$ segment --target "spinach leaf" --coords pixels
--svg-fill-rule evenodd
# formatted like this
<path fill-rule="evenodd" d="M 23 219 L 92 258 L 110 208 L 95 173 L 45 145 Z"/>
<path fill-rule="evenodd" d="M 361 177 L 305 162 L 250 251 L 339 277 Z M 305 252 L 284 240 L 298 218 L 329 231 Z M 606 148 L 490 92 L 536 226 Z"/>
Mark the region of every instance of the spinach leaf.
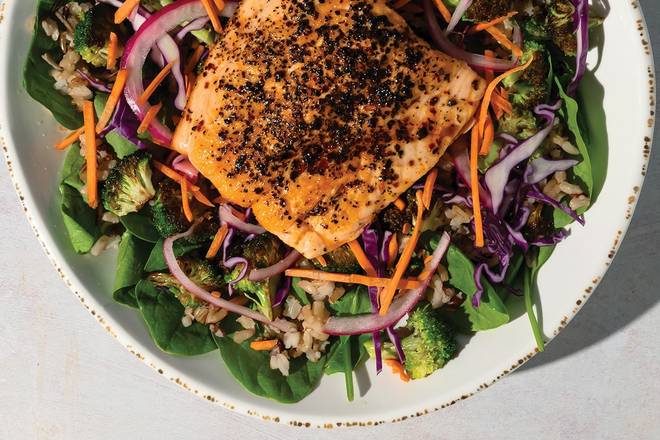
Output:
<path fill-rule="evenodd" d="M 78 190 L 66 184 L 60 184 L 61 206 L 61 210 L 65 227 L 70 241 L 73 248 L 77 253 L 83 254 L 89 252 L 101 233 L 96 221 L 96 211 L 89 207 Z"/>
<path fill-rule="evenodd" d="M 54 117 L 60 124 L 69 129 L 78 129 L 82 124 L 82 114 L 75 106 L 70 97 L 57 91 L 54 86 L 55 81 L 50 74 L 52 67 L 42 58 L 42 54 L 49 54 L 54 60 L 59 61 L 62 57 L 58 42 L 54 41 L 45 34 L 41 24 L 44 19 L 50 17 L 55 6 L 67 2 L 58 0 L 40 0 L 38 4 L 32 40 L 23 72 L 23 85 L 30 96 L 51 111 Z"/>
<path fill-rule="evenodd" d="M 154 244 L 160 240 L 160 235 L 153 225 L 150 215 L 144 209 L 136 213 L 130 213 L 120 218 L 121 223 L 127 230 L 140 239 Z"/>
<path fill-rule="evenodd" d="M 283 376 L 279 371 L 270 369 L 269 352 L 257 351 L 253 350 L 249 347 L 250 341 L 244 341 L 241 345 L 234 342 L 231 337 L 214 337 L 224 362 L 229 371 L 242 386 L 254 394 L 283 403 L 295 403 L 309 395 L 317 386 L 323 374 L 326 362 L 326 355 L 322 356 L 317 362 L 310 362 L 304 356 L 290 360 L 289 376 Z"/>
<path fill-rule="evenodd" d="M 329 304 L 329 308 L 335 312 L 339 316 L 350 316 L 362 314 L 371 313 L 371 303 L 366 286 L 358 286 L 353 289 L 345 293 L 340 299 L 333 303 Z"/>
<path fill-rule="evenodd" d="M 190 327 L 184 327 L 181 320 L 184 314 L 184 308 L 172 293 L 165 289 L 158 289 L 149 280 L 142 280 L 135 286 L 135 294 L 140 311 L 152 338 L 157 346 L 163 351 L 174 355 L 189 356 L 200 355 L 215 350 L 216 346 L 208 327 L 195 321 Z"/>
<path fill-rule="evenodd" d="M 474 279 L 474 266 L 470 260 L 456 247 L 452 245 L 447 251 L 448 268 L 450 275 L 450 284 L 464 293 L 467 297 L 462 306 L 472 324 L 472 331 L 478 331 L 492 329 L 507 323 L 510 319 L 509 313 L 501 299 L 493 287 L 486 279 L 482 277 L 482 283 L 484 290 L 482 294 L 479 307 L 474 307 L 471 300 L 477 289 Z"/>
<path fill-rule="evenodd" d="M 364 347 L 364 342 L 372 338 L 371 334 L 364 334 L 350 337 L 350 343 L 346 341 L 349 337 L 341 337 L 329 348 L 327 355 L 327 362 L 325 372 L 326 375 L 330 375 L 345 372 L 344 357 L 344 353 L 350 349 L 352 364 L 352 370 L 354 370 L 365 362 L 369 358 L 369 354 Z"/>
<path fill-rule="evenodd" d="M 297 300 L 303 305 L 311 304 L 309 298 L 307 294 L 304 290 L 300 288 L 298 284 L 301 278 L 294 277 L 292 280 L 292 292 Z"/>
<path fill-rule="evenodd" d="M 104 138 L 105 140 L 113 149 L 118 158 L 123 158 L 135 152 L 139 149 L 138 146 L 123 136 L 115 129 L 113 129 L 106 134 Z M 104 93 L 97 93 L 94 100 L 94 105 L 97 117 L 101 115 L 106 105 L 107 101 L 109 95 Z"/>
<path fill-rule="evenodd" d="M 69 185 L 79 191 L 84 185 L 80 177 L 80 173 L 85 162 L 85 158 L 80 153 L 80 147 L 77 142 L 69 147 L 64 160 L 60 173 L 60 180 L 62 184 Z"/>
<path fill-rule="evenodd" d="M 541 268 L 548 260 L 554 251 L 555 246 L 547 246 L 538 248 L 538 254 L 532 267 L 525 267 L 523 282 L 523 287 L 525 307 L 536 342 L 539 351 L 544 351 L 545 344 L 542 331 L 533 309 L 534 302 L 533 299 L 534 290 L 536 289 L 538 274 Z"/>
<path fill-rule="evenodd" d="M 138 308 L 134 287 L 141 280 L 143 273 L 143 269 L 153 245 L 144 241 L 139 239 L 129 232 L 125 232 L 122 237 L 119 247 L 113 292 L 113 299 L 120 303 L 134 308 Z"/>
<path fill-rule="evenodd" d="M 153 248 L 144 267 L 144 272 L 155 272 L 165 270 L 168 268 L 164 258 L 163 251 L 163 240 L 161 239 L 155 243 Z M 176 240 L 173 245 L 173 249 L 175 256 L 179 257 L 187 254 L 195 250 L 202 248 L 205 244 L 201 243 L 192 243 L 181 240 Z"/>

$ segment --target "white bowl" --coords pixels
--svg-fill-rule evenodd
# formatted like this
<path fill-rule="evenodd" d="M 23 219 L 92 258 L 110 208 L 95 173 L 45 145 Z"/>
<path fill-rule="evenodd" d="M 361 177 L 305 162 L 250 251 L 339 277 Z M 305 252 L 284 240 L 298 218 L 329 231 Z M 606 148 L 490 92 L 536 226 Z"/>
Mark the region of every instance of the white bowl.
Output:
<path fill-rule="evenodd" d="M 163 376 L 211 402 L 242 413 L 290 424 L 325 427 L 381 423 L 424 414 L 449 405 L 487 387 L 535 355 L 535 344 L 526 316 L 521 314 L 508 325 L 473 337 L 457 358 L 430 378 L 405 384 L 388 372 L 375 377 L 372 364 L 357 374 L 359 395 L 353 403 L 346 402 L 343 379 L 340 375 L 324 377 L 318 390 L 298 404 L 283 405 L 248 394 L 227 372 L 217 352 L 195 358 L 176 358 L 160 352 L 152 342 L 141 319 L 134 311 L 114 303 L 110 295 L 115 255 L 106 254 L 99 258 L 75 255 L 68 244 L 57 206 L 57 176 L 63 156 L 51 147 L 61 136 L 48 112 L 28 96 L 21 86 L 23 59 L 27 52 L 31 33 L 27 25 L 34 12 L 35 2 L 13 0 L 4 3 L 4 19 L 0 25 L 0 119 L 2 146 L 8 166 L 27 216 L 40 242 L 61 277 L 100 324 L 129 350 Z M 587 108 L 589 118 L 597 117 L 601 98 L 607 121 L 607 133 L 600 133 L 601 140 L 609 143 L 609 162 L 607 180 L 598 200 L 588 214 L 586 227 L 572 226 L 572 236 L 561 244 L 541 274 L 539 280 L 543 331 L 548 338 L 554 337 L 576 314 L 604 275 L 628 227 L 645 174 L 652 136 L 655 93 L 651 49 L 638 1 L 623 0 L 612 2 L 600 51 L 602 57 L 595 73 L 584 84 L 587 97 L 596 105 Z M 590 52 L 590 67 L 597 64 L 599 50 Z"/>

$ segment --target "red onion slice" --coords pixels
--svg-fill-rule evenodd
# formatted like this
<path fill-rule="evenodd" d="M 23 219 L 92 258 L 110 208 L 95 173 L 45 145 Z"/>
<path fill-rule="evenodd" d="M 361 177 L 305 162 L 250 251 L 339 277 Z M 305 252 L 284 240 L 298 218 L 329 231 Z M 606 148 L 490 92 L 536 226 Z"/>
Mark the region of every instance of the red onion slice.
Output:
<path fill-rule="evenodd" d="M 300 253 L 296 250 L 292 250 L 285 258 L 281 260 L 277 263 L 271 266 L 264 268 L 251 270 L 247 278 L 251 281 L 258 281 L 266 279 L 279 274 L 283 272 L 292 266 L 297 262 L 300 257 Z"/>
<path fill-rule="evenodd" d="M 121 68 L 127 69 L 129 73 L 124 92 L 127 102 L 138 118 L 143 119 L 149 106 L 145 104 L 138 104 L 138 99 L 144 91 L 143 77 L 142 72 L 145 60 L 152 48 L 157 43 L 173 29 L 183 22 L 195 20 L 206 15 L 206 11 L 200 0 L 180 0 L 165 7 L 147 19 L 139 28 L 127 43 L 121 62 Z M 155 119 L 150 126 L 149 131 L 155 141 L 166 144 L 170 143 L 172 136 L 171 130 Z"/>
<path fill-rule="evenodd" d="M 221 221 L 227 223 L 228 225 L 240 230 L 249 234 L 261 234 L 267 232 L 264 228 L 260 226 L 248 223 L 237 218 L 232 212 L 231 208 L 227 205 L 222 204 L 219 208 L 219 217 Z"/>
<path fill-rule="evenodd" d="M 453 31 L 467 10 L 472 4 L 473 0 L 460 0 L 455 9 L 452 15 L 448 26 L 445 31 L 445 35 L 447 35 Z"/>
<path fill-rule="evenodd" d="M 490 58 L 480 55 L 467 52 L 454 45 L 444 34 L 437 21 L 433 4 L 430 0 L 424 0 L 424 8 L 431 36 L 437 45 L 445 52 L 452 57 L 463 60 L 472 66 L 497 71 L 508 71 L 517 64 L 513 61 Z"/>
<path fill-rule="evenodd" d="M 199 299 L 219 307 L 263 323 L 279 330 L 286 331 L 290 328 L 290 324 L 286 321 L 278 322 L 272 321 L 262 314 L 251 309 L 231 302 L 221 298 L 216 298 L 207 291 L 198 286 L 191 280 L 187 276 L 180 267 L 173 250 L 173 244 L 176 240 L 190 236 L 195 228 L 194 224 L 189 230 L 183 233 L 177 234 L 166 239 L 163 244 L 163 254 L 168 267 L 171 273 L 181 284 L 188 291 Z"/>
<path fill-rule="evenodd" d="M 186 157 L 182 155 L 178 155 L 172 162 L 172 168 L 181 173 L 192 183 L 196 182 L 198 178 L 199 172 Z"/>
<path fill-rule="evenodd" d="M 450 243 L 450 236 L 445 232 L 432 256 L 431 261 L 425 266 L 424 271 L 429 274 L 422 284 L 419 288 L 400 293 L 392 303 L 386 315 L 375 314 L 363 315 L 351 317 L 330 317 L 324 328 L 324 332 L 331 335 L 355 335 L 369 333 L 373 333 L 394 325 L 404 317 L 422 298 L 433 276 Z"/>
<path fill-rule="evenodd" d="M 192 21 L 186 25 L 176 34 L 175 39 L 180 42 L 188 33 L 199 30 L 203 29 L 205 25 L 209 22 L 210 18 L 208 17 L 201 17 L 197 19 Z"/>

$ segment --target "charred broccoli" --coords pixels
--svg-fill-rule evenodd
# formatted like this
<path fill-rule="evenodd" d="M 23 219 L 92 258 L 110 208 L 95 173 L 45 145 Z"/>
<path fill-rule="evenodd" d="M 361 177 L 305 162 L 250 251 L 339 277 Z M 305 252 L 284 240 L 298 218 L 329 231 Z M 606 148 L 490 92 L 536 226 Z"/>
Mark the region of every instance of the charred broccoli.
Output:
<path fill-rule="evenodd" d="M 184 273 L 196 284 L 207 291 L 217 291 L 222 289 L 225 284 L 223 277 L 215 268 L 215 267 L 206 260 L 182 257 L 177 260 Z M 168 289 L 173 294 L 174 294 L 184 307 L 199 305 L 199 303 L 195 296 L 182 287 L 178 280 L 170 273 L 152 273 L 147 277 L 155 286 Z"/>
<path fill-rule="evenodd" d="M 511 0 L 475 0 L 466 12 L 467 19 L 478 21 L 489 21 L 507 14 L 512 8 L 512 4 Z M 458 3 L 458 0 L 451 0 L 450 3 Z"/>
<path fill-rule="evenodd" d="M 530 58 L 533 58 L 531 65 L 526 69 L 518 74 L 510 75 L 503 81 L 503 85 L 508 89 L 510 99 L 512 104 L 522 109 L 532 110 L 535 106 L 546 102 L 548 98 L 548 80 L 549 70 L 548 55 L 544 46 L 540 43 L 531 40 L 525 41 L 523 57 L 521 61 L 524 63 L 528 62 Z"/>
<path fill-rule="evenodd" d="M 322 256 L 327 264 L 323 267 L 317 260 L 313 260 L 313 263 L 317 268 L 325 271 L 343 273 L 358 273 L 361 269 L 360 265 L 348 245 L 344 245 Z"/>
<path fill-rule="evenodd" d="M 400 232 L 403 228 L 403 226 L 406 221 L 406 216 L 402 211 L 392 204 L 391 204 L 382 211 L 379 216 L 380 220 L 382 224 L 385 229 L 394 232 Z"/>
<path fill-rule="evenodd" d="M 251 267 L 262 268 L 270 266 L 275 264 L 284 258 L 285 250 L 281 241 L 273 234 L 267 232 L 257 236 L 244 244 L 243 251 L 243 255 L 249 262 Z"/>
<path fill-rule="evenodd" d="M 150 205 L 150 212 L 154 226 L 161 236 L 166 237 L 185 231 L 190 226 L 182 210 L 181 191 L 179 185 L 168 179 L 158 182 L 155 198 Z"/>
<path fill-rule="evenodd" d="M 570 0 L 552 0 L 548 6 L 548 31 L 553 42 L 565 55 L 572 56 L 576 56 L 577 46 L 577 37 L 575 31 L 574 17 L 575 11 L 575 7 Z"/>
<path fill-rule="evenodd" d="M 279 280 L 279 276 L 274 276 L 262 281 L 250 281 L 246 275 L 244 278 L 233 285 L 235 289 L 242 293 L 254 303 L 258 311 L 264 315 L 269 319 L 273 319 L 272 306 L 272 300 L 275 294 Z M 225 281 L 229 283 L 237 278 L 243 268 L 239 265 L 229 274 L 225 276 Z"/>
<path fill-rule="evenodd" d="M 102 198 L 105 209 L 119 216 L 123 216 L 129 213 L 136 212 L 156 195 L 151 181 L 152 173 L 149 163 L 151 157 L 149 153 L 140 151 L 128 156 L 124 157 L 110 172 L 103 186 Z"/>
<path fill-rule="evenodd" d="M 454 330 L 440 318 L 437 312 L 428 303 L 416 308 L 409 316 L 405 327 L 413 333 L 402 339 L 401 343 L 405 356 L 405 369 L 413 379 L 420 379 L 425 377 L 444 366 L 457 353 L 457 345 Z M 384 343 L 382 351 L 383 359 L 391 359 L 396 358 L 396 353 L 392 343 Z M 364 345 L 370 356 L 374 356 L 373 340 L 368 340 Z"/>
<path fill-rule="evenodd" d="M 115 8 L 107 4 L 97 4 L 86 12 L 74 30 L 74 49 L 84 60 L 96 67 L 103 67 L 107 65 L 109 37 L 114 25 L 113 20 Z"/>
<path fill-rule="evenodd" d="M 527 139 L 538 132 L 538 124 L 536 119 L 531 110 L 518 109 L 514 107 L 512 114 L 504 114 L 498 122 L 498 131 L 500 132 L 509 134 L 521 140 Z"/>

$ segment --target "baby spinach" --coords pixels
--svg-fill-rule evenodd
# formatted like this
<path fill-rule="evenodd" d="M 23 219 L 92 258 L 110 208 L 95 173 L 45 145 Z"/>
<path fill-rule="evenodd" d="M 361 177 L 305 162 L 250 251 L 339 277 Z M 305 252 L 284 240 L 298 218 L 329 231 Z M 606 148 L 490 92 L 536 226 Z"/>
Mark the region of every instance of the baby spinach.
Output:
<path fill-rule="evenodd" d="M 183 356 L 192 356 L 206 353 L 217 349 L 208 326 L 195 322 L 186 328 L 181 322 L 184 315 L 184 308 L 172 293 L 165 289 L 160 289 L 147 280 L 142 280 L 135 286 L 135 294 L 140 311 L 152 338 L 157 346 L 166 353 Z"/>
<path fill-rule="evenodd" d="M 123 234 L 119 247 L 113 292 L 113 299 L 118 302 L 129 307 L 138 308 L 138 304 L 135 295 L 135 286 L 141 279 L 143 275 L 143 268 L 149 256 L 153 244 L 140 240 L 128 231 Z"/>
<path fill-rule="evenodd" d="M 96 211 L 88 206 L 78 190 L 66 184 L 61 184 L 59 188 L 61 197 L 61 211 L 63 216 L 63 220 L 71 245 L 76 252 L 82 254 L 89 252 L 101 233 L 96 220 Z"/>
<path fill-rule="evenodd" d="M 290 360 L 289 376 L 283 376 L 280 371 L 271 369 L 269 352 L 251 350 L 249 340 L 237 345 L 230 336 L 224 337 L 213 337 L 220 351 L 223 360 L 228 370 L 245 389 L 259 396 L 269 398 L 281 403 L 295 403 L 309 395 L 318 385 L 323 374 L 326 362 L 325 354 L 316 362 L 310 362 L 304 356 Z"/>
<path fill-rule="evenodd" d="M 330 309 L 340 316 L 351 316 L 361 314 L 371 313 L 371 302 L 368 293 L 367 288 L 363 286 L 358 286 L 347 292 L 335 302 L 329 304 Z"/>
<path fill-rule="evenodd" d="M 303 305 L 311 304 L 309 298 L 307 294 L 303 289 L 299 287 L 300 278 L 294 277 L 292 280 L 292 292 L 295 298 Z"/>
<path fill-rule="evenodd" d="M 161 239 L 155 243 L 144 267 L 144 272 L 153 272 L 162 271 L 167 269 L 167 264 L 165 261 L 163 253 L 163 240 Z M 176 240 L 173 245 L 173 249 L 175 256 L 180 257 L 200 248 L 204 247 L 204 243 L 192 243 L 181 240 Z"/>
<path fill-rule="evenodd" d="M 448 269 L 450 276 L 450 284 L 463 292 L 466 296 L 466 300 L 463 302 L 462 307 L 467 315 L 472 325 L 472 331 L 478 331 L 492 329 L 507 323 L 510 319 L 509 313 L 501 299 L 493 287 L 486 279 L 482 277 L 482 282 L 483 290 L 479 307 L 472 306 L 472 297 L 476 293 L 477 289 L 474 279 L 474 265 L 457 247 L 452 245 L 447 251 Z"/>
<path fill-rule="evenodd" d="M 41 24 L 44 19 L 52 17 L 54 8 L 69 1 L 53 0 L 40 0 L 38 3 L 33 36 L 24 69 L 23 80 L 24 87 L 30 96 L 47 108 L 58 122 L 68 129 L 76 129 L 82 125 L 82 114 L 74 105 L 71 98 L 55 89 L 55 81 L 49 72 L 53 69 L 41 56 L 47 53 L 54 60 L 58 61 L 63 57 L 58 42 L 46 35 Z"/>
<path fill-rule="evenodd" d="M 80 190 L 84 185 L 80 177 L 80 173 L 85 162 L 85 158 L 80 153 L 80 148 L 78 142 L 69 147 L 64 160 L 60 173 L 60 180 L 61 184 L 66 184 L 78 190 Z"/>
<path fill-rule="evenodd" d="M 160 235 L 154 226 L 149 214 L 147 214 L 144 209 L 136 213 L 130 213 L 120 218 L 121 223 L 127 230 L 140 239 L 154 244 L 160 240 Z"/>
<path fill-rule="evenodd" d="M 544 351 L 544 343 L 542 331 L 533 309 L 533 294 L 536 287 L 537 279 L 538 274 L 541 268 L 547 261 L 554 251 L 555 246 L 547 246 L 538 248 L 538 252 L 534 264 L 530 267 L 525 267 L 523 278 L 523 286 L 525 307 L 536 342 L 539 351 Z"/>

